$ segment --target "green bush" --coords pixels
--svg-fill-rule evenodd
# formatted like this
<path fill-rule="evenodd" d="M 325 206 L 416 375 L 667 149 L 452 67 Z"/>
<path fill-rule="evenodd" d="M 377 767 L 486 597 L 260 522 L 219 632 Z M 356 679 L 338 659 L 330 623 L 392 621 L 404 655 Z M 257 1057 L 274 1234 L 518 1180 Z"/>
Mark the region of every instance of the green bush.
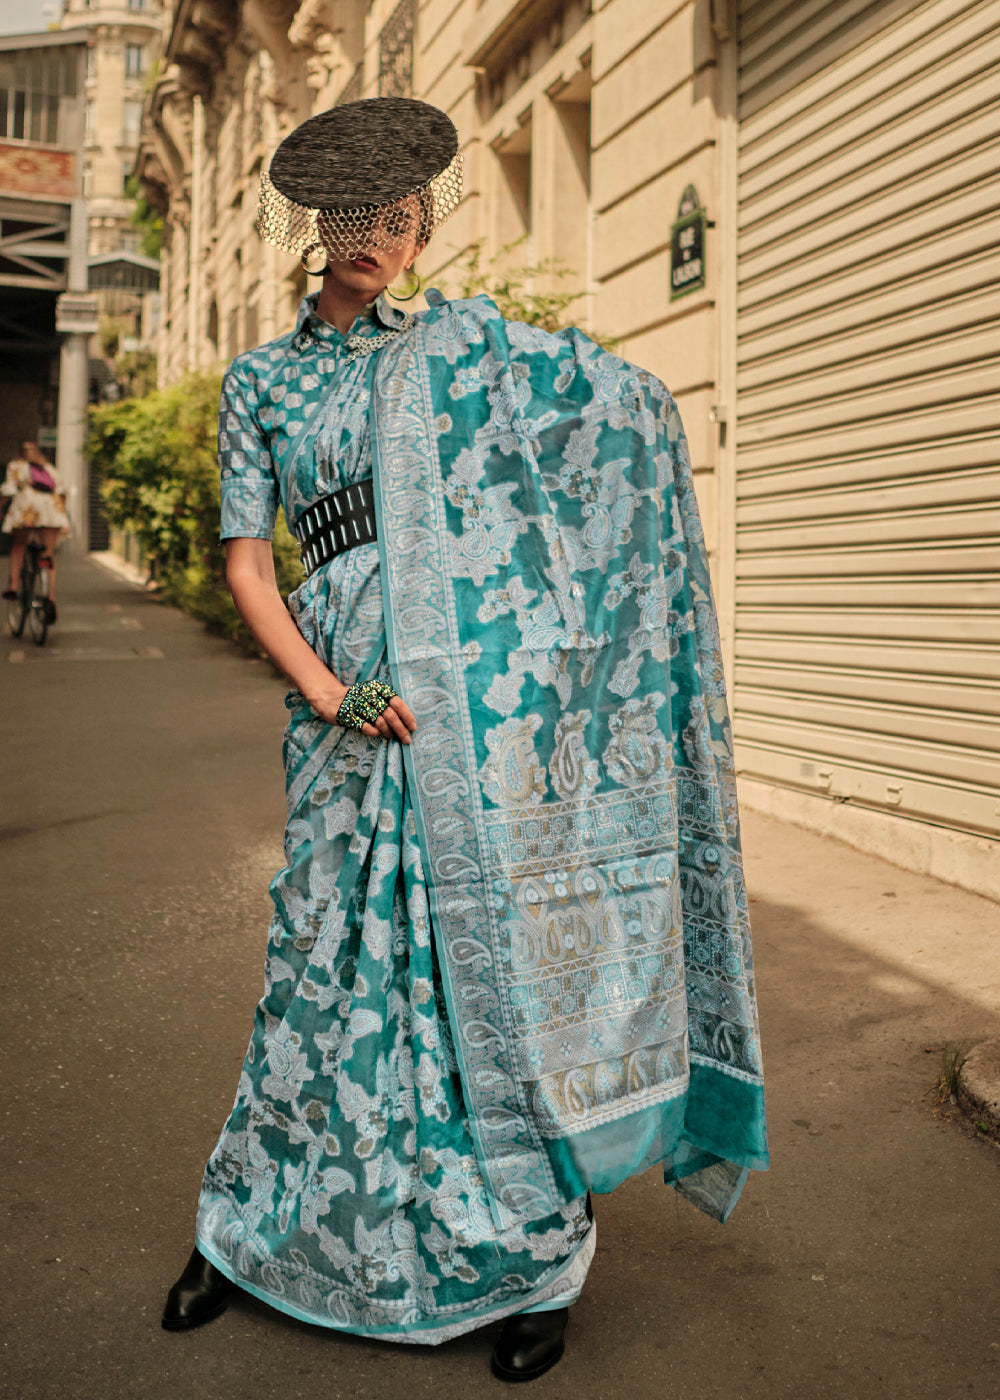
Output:
<path fill-rule="evenodd" d="M 578 273 L 559 259 L 550 258 L 531 264 L 511 265 L 510 255 L 524 246 L 525 236 L 504 246 L 493 256 L 486 256 L 484 240 L 480 239 L 468 246 L 456 260 L 452 269 L 458 280 L 458 296 L 471 297 L 483 292 L 490 296 L 505 319 L 527 323 L 553 333 L 574 323 L 570 309 L 586 296 Z M 605 348 L 617 352 L 620 346 L 618 339 L 589 330 L 590 337 Z"/>
<path fill-rule="evenodd" d="M 140 245 L 143 255 L 153 258 L 160 258 L 163 239 L 164 221 L 162 213 L 149 203 L 136 177 L 129 175 L 124 184 L 124 195 L 135 200 L 130 216 L 130 222 L 141 234 Z"/>
<path fill-rule="evenodd" d="M 110 525 L 133 533 L 148 560 L 163 597 L 204 622 L 213 631 L 237 641 L 249 651 L 259 654 L 258 646 L 235 610 L 225 580 L 225 551 L 219 539 L 220 501 L 216 445 L 217 411 L 221 381 L 218 373 L 191 374 L 164 389 L 91 409 L 88 457 L 99 473 Z M 279 589 L 287 595 L 302 579 L 299 551 L 281 519 L 275 539 L 275 560 Z"/>

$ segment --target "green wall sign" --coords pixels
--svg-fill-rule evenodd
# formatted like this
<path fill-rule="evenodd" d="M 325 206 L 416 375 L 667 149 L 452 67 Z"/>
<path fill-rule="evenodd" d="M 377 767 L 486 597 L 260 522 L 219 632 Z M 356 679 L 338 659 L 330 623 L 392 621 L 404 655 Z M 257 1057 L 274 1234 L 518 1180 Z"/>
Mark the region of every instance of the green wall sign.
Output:
<path fill-rule="evenodd" d="M 677 218 L 672 227 L 670 269 L 670 300 L 675 299 L 705 286 L 706 278 L 705 255 L 705 233 L 707 218 L 694 185 L 688 185 L 684 191 L 679 205 Z"/>

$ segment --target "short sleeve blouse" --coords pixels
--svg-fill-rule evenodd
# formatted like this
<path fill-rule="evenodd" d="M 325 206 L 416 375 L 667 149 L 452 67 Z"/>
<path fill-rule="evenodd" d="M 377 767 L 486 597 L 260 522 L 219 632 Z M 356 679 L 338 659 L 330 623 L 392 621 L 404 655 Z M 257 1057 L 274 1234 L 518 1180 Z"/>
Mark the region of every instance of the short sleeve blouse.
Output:
<path fill-rule="evenodd" d="M 257 418 L 258 396 L 257 386 L 237 360 L 231 365 L 224 378 L 219 413 L 219 457 L 221 480 L 221 538 L 273 538 L 278 502 L 278 485 L 266 437 Z"/>
<path fill-rule="evenodd" d="M 380 298 L 357 318 L 346 336 L 318 316 L 318 293 L 303 300 L 294 331 L 236 357 L 223 379 L 219 419 L 219 455 L 221 479 L 221 538 L 272 538 L 279 502 L 293 530 L 300 513 L 322 495 L 371 473 L 368 414 L 377 349 L 395 333 L 407 330 L 414 319 Z M 296 457 L 296 445 L 309 423 L 316 423 L 315 440 Z M 371 351 L 361 352 L 359 342 L 372 341 Z"/>

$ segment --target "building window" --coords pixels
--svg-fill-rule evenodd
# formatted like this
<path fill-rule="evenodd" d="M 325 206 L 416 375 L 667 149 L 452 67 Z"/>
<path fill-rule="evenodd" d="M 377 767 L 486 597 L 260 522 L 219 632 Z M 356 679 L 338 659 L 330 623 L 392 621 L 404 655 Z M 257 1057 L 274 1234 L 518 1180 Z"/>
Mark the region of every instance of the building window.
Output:
<path fill-rule="evenodd" d="M 244 135 L 244 117 L 243 94 L 240 93 L 238 102 L 232 111 L 230 136 L 231 142 L 231 165 L 233 180 L 238 179 L 242 173 L 243 169 Z"/>
<path fill-rule="evenodd" d="M 494 147 L 496 158 L 496 190 L 494 199 L 495 241 L 499 247 L 518 241 L 532 232 L 532 122 L 529 120 L 501 146 Z"/>
<path fill-rule="evenodd" d="M 415 0 L 401 0 L 381 31 L 379 45 L 379 96 L 408 96 L 412 93 L 415 11 Z"/>
<path fill-rule="evenodd" d="M 206 173 L 208 184 L 208 197 L 206 203 L 208 229 L 214 233 L 218 225 L 219 189 L 218 151 L 215 163 L 207 168 Z"/>
<path fill-rule="evenodd" d="M 93 169 L 89 162 L 84 165 L 82 179 L 82 192 L 85 197 L 90 197 L 93 192 Z"/>
<path fill-rule="evenodd" d="M 65 145 L 67 133 L 61 129 L 60 113 L 61 97 L 76 95 L 78 52 L 45 50 L 37 51 L 12 50 L 0 53 L 0 139 Z"/>
<path fill-rule="evenodd" d="M 145 0 L 128 0 L 127 6 L 130 11 L 143 11 L 146 7 Z"/>
<path fill-rule="evenodd" d="M 127 42 L 125 46 L 125 77 L 134 78 L 142 76 L 145 70 L 145 52 L 143 46 Z"/>
<path fill-rule="evenodd" d="M 86 63 L 86 77 L 89 81 L 95 79 L 97 74 L 97 49 L 91 46 L 87 48 Z"/>
<path fill-rule="evenodd" d="M 549 124 L 550 159 L 555 158 L 549 174 L 551 195 L 546 240 L 536 251 L 542 256 L 550 252 L 587 283 L 590 279 L 591 171 L 591 113 L 588 69 L 578 74 L 575 83 L 570 85 L 570 96 L 550 99 L 550 111 L 555 120 Z M 553 169 L 558 171 L 558 187 L 553 178 Z"/>
<path fill-rule="evenodd" d="M 93 99 L 87 100 L 85 111 L 85 144 L 93 144 L 95 137 L 95 104 Z"/>
<path fill-rule="evenodd" d="M 140 101 L 132 100 L 126 100 L 123 105 L 122 140 L 124 145 L 137 145 L 139 141 L 142 121 L 143 105 Z"/>
<path fill-rule="evenodd" d="M 216 300 L 213 298 L 209 306 L 206 323 L 206 336 L 209 343 L 211 358 L 218 359 L 219 314 Z"/>

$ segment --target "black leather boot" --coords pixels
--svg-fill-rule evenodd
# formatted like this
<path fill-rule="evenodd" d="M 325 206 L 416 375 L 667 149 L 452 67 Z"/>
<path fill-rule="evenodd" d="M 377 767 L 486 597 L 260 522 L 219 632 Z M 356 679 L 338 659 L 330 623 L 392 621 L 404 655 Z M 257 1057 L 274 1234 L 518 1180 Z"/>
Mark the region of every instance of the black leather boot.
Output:
<path fill-rule="evenodd" d="M 162 1319 L 162 1328 L 173 1331 L 193 1329 L 217 1317 L 225 1310 L 234 1284 L 195 1248 L 181 1276 L 169 1291 Z"/>
<path fill-rule="evenodd" d="M 566 1307 L 543 1312 L 516 1314 L 507 1320 L 495 1346 L 491 1363 L 493 1374 L 503 1380 L 512 1382 L 529 1381 L 542 1375 L 557 1363 L 564 1353 L 564 1336 L 570 1309 Z"/>

